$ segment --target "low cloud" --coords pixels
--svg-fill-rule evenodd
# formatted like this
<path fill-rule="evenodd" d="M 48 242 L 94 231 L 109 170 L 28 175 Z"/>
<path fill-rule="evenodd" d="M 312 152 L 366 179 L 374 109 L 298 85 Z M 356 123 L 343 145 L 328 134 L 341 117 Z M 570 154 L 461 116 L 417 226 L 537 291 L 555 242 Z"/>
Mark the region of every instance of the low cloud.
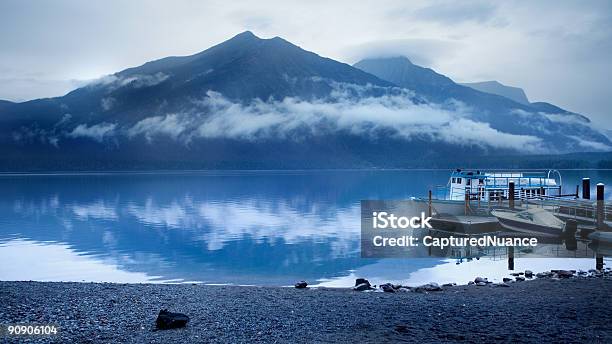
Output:
<path fill-rule="evenodd" d="M 114 106 L 116 102 L 116 99 L 112 97 L 104 97 L 106 98 L 102 98 L 100 104 L 102 108 L 104 111 L 108 111 L 112 109 Z"/>
<path fill-rule="evenodd" d="M 490 21 L 494 16 L 497 9 L 496 5 L 489 2 L 479 1 L 467 1 L 463 2 L 449 1 L 439 1 L 429 5 L 415 10 L 413 14 L 417 18 L 423 21 L 435 21 L 443 24 L 454 25 L 460 24 L 466 22 L 471 22 L 484 23 Z"/>
<path fill-rule="evenodd" d="M 83 137 L 92 139 L 98 142 L 102 142 L 105 138 L 110 137 L 114 135 L 117 124 L 104 122 L 99 124 L 88 126 L 85 124 L 80 124 L 69 133 L 67 135 L 68 137 L 75 138 Z"/>
<path fill-rule="evenodd" d="M 398 138 L 409 140 L 423 138 L 435 141 L 463 145 L 472 145 L 537 152 L 542 150 L 542 142 L 538 137 L 527 135 L 512 135 L 492 128 L 486 123 L 470 120 L 470 109 L 461 103 L 456 102 L 439 105 L 425 104 L 416 104 L 411 100 L 412 94 L 404 89 L 399 94 L 376 97 L 351 97 L 348 89 L 336 88 L 331 99 L 308 101 L 290 97 L 280 101 L 266 101 L 256 100 L 246 105 L 230 101 L 219 93 L 209 91 L 206 98 L 198 103 L 195 112 L 151 117 L 140 121 L 126 131 L 131 138 L 141 135 L 151 142 L 157 136 L 165 136 L 188 142 L 197 138 L 226 138 L 255 141 L 261 139 L 279 138 L 284 139 L 303 139 L 310 135 L 322 135 L 333 134 L 340 131 L 362 136 L 375 137 L 381 135 L 388 136 L 390 131 Z"/>
<path fill-rule="evenodd" d="M 395 39 L 393 40 L 385 40 L 366 42 L 361 44 L 348 47 L 345 53 L 348 60 L 355 63 L 363 59 L 370 58 L 383 58 L 405 56 L 412 62 L 418 65 L 427 66 L 433 65 L 439 56 L 446 56 L 450 58 L 463 46 L 458 41 L 434 39 Z"/>
<path fill-rule="evenodd" d="M 590 151 L 612 151 L 612 147 L 604 143 L 588 140 L 585 139 L 577 136 L 568 136 L 577 142 L 578 146 L 579 146 L 584 148 Z"/>
<path fill-rule="evenodd" d="M 589 125 L 590 121 L 583 116 L 575 114 L 556 114 L 540 113 L 551 121 L 559 123 L 570 124 Z"/>
<path fill-rule="evenodd" d="M 101 143 L 113 138 L 132 140 L 143 138 L 152 144 L 159 138 L 169 138 L 187 146 L 197 139 L 229 139 L 252 141 L 275 139 L 301 141 L 317 136 L 348 134 L 374 139 L 389 137 L 408 141 L 421 140 L 446 143 L 461 146 L 479 146 L 483 148 L 507 149 L 535 153 L 544 153 L 549 151 L 544 141 L 539 137 L 532 135 L 508 133 L 492 127 L 487 123 L 474 120 L 473 109 L 460 102 L 453 100 L 440 104 L 423 103 L 412 91 L 398 88 L 385 88 L 383 93 L 377 86 L 330 83 L 333 89 L 328 97 L 312 100 L 289 97 L 279 100 L 254 100 L 249 103 L 235 102 L 216 92 L 208 91 L 206 97 L 191 102 L 188 111 L 149 116 L 133 124 L 126 125 L 104 122 L 93 124 L 76 124 L 70 115 L 66 115 L 51 132 L 29 129 L 13 132 L 15 141 L 40 139 L 57 146 L 61 137 L 74 138 L 88 138 Z M 525 113 L 518 116 L 531 123 L 529 114 Z"/>
<path fill-rule="evenodd" d="M 105 87 L 109 93 L 117 89 L 124 87 L 141 88 L 154 86 L 161 83 L 170 77 L 168 76 L 170 75 L 160 72 L 153 74 L 139 74 L 128 76 L 121 75 L 119 74 L 107 75 L 92 82 L 87 85 L 89 87 Z M 104 104 L 102 104 L 103 108 Z"/>
<path fill-rule="evenodd" d="M 176 139 L 188 130 L 190 122 L 186 116 L 182 116 L 175 114 L 171 114 L 167 115 L 150 117 L 140 121 L 134 126 L 127 130 L 128 137 L 134 137 L 142 134 L 149 142 L 152 141 L 153 137 L 159 135 L 164 135 Z"/>

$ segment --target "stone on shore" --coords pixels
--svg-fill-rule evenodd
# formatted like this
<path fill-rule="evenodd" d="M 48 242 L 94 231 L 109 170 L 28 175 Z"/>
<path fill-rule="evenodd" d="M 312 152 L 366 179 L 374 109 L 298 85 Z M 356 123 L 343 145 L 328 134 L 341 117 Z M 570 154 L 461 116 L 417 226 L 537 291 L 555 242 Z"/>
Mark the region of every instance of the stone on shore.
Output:
<path fill-rule="evenodd" d="M 486 283 L 484 284 L 488 283 L 488 282 L 487 278 L 480 277 L 476 277 L 474 280 L 474 281 L 478 286 L 478 283 Z"/>
<path fill-rule="evenodd" d="M 361 284 L 368 284 L 366 285 L 371 286 L 370 282 L 367 279 L 363 278 L 357 278 L 355 282 L 355 286 L 357 286 Z"/>
<path fill-rule="evenodd" d="M 413 291 L 418 292 L 425 292 L 438 291 L 442 291 L 443 289 L 438 284 L 434 282 L 430 282 L 430 283 L 423 285 L 417 287 L 413 289 Z"/>
<path fill-rule="evenodd" d="M 556 272 L 558 277 L 561 278 L 569 278 L 573 276 L 575 274 L 571 271 L 567 270 L 559 270 L 557 271 Z"/>
<path fill-rule="evenodd" d="M 156 320 L 156 325 L 157 329 L 163 330 L 168 329 L 172 329 L 185 327 L 189 321 L 189 317 L 187 315 L 180 313 L 176 313 L 170 312 L 166 309 L 160 311 Z"/>
<path fill-rule="evenodd" d="M 391 283 L 388 283 L 380 285 L 380 288 L 385 292 L 389 292 L 394 293 L 396 290 Z"/>
<path fill-rule="evenodd" d="M 366 291 L 375 289 L 371 287 L 369 283 L 363 283 L 359 284 L 354 287 L 353 288 L 354 291 Z"/>
<path fill-rule="evenodd" d="M 299 289 L 303 289 L 307 287 L 308 283 L 305 281 L 300 281 L 295 284 L 295 288 Z"/>

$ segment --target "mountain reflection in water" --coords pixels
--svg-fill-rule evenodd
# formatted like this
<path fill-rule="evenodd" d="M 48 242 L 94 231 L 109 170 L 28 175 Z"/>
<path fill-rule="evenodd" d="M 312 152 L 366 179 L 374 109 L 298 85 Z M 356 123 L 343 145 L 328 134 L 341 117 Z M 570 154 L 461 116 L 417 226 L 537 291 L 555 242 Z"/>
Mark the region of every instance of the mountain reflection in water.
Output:
<path fill-rule="evenodd" d="M 237 172 L 126 173 L 61 175 L 0 175 L 0 260 L 12 263 L 0 265 L 0 280 L 104 281 L 117 282 L 196 282 L 216 284 L 267 285 L 288 285 L 303 279 L 315 284 L 334 286 L 350 286 L 356 277 L 366 277 L 375 283 L 391 281 L 413 284 L 429 282 L 466 282 L 477 274 L 500 279 L 508 273 L 504 253 L 486 255 L 472 261 L 433 257 L 414 259 L 360 259 L 360 199 L 405 199 L 411 196 L 423 196 L 432 185 L 445 184 L 449 174 L 446 170 L 425 171 L 409 170 L 405 171 L 295 171 Z M 515 269 L 543 270 L 553 268 L 592 269 L 595 263 L 593 258 L 573 258 L 592 256 L 592 251 L 582 245 L 575 251 L 566 251 L 563 245 L 551 244 L 542 248 L 567 258 L 533 258 L 517 256 Z M 612 181 L 612 171 L 569 171 L 562 174 L 568 190 L 573 190 L 580 178 L 589 176 L 596 182 Z"/>

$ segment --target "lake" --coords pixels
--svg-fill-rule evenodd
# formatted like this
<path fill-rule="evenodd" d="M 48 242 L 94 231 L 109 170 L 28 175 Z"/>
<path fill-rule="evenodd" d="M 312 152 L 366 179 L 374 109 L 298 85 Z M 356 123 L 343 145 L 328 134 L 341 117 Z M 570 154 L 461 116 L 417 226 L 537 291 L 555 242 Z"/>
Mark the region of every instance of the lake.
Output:
<path fill-rule="evenodd" d="M 414 196 L 425 196 L 432 185 L 446 184 L 450 170 L 392 170 L 378 171 L 348 170 L 344 171 L 227 171 L 204 172 L 0 175 L 0 280 L 135 282 L 193 282 L 211 284 L 261 285 L 290 285 L 299 280 L 307 280 L 311 285 L 350 286 L 356 277 L 365 277 L 376 283 L 391 281 L 412 285 L 433 281 L 465 283 L 479 274 L 497 281 L 508 274 L 507 263 L 502 254 L 485 256 L 478 259 L 421 258 L 415 259 L 360 259 L 360 199 L 404 199 Z M 550 244 L 551 257 L 537 258 L 517 256 L 514 269 L 540 271 L 551 269 L 592 269 L 596 265 L 592 250 L 581 244 L 576 251 L 568 251 L 561 245 Z M 593 197 L 595 184 L 599 181 L 612 186 L 612 171 L 592 170 L 562 172 L 565 193 L 572 193 L 582 177 L 590 177 Z M 611 199 L 612 192 L 608 192 L 605 199 Z"/>

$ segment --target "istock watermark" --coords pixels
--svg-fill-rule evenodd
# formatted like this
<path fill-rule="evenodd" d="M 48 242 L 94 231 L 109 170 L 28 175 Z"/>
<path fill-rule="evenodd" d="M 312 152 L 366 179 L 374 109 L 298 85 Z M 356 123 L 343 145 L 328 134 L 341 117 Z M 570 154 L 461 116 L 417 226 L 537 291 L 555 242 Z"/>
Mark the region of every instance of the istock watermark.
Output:
<path fill-rule="evenodd" d="M 361 257 L 368 258 L 404 257 L 414 258 L 425 257 L 446 257 L 465 254 L 469 255 L 476 253 L 486 255 L 486 250 L 492 248 L 512 249 L 516 248 L 533 248 L 538 246 L 538 238 L 534 237 L 497 235 L 497 228 L 493 223 L 491 229 L 487 234 L 469 233 L 460 233 L 436 228 L 436 219 L 423 211 L 422 205 L 409 200 L 404 201 L 396 200 L 387 201 L 383 200 L 367 200 L 361 202 Z M 462 219 L 449 218 L 457 223 L 461 223 Z M 447 215 L 446 221 L 450 220 Z"/>
<path fill-rule="evenodd" d="M 429 222 L 431 219 L 431 217 L 425 217 L 425 213 L 422 211 L 420 217 L 418 216 L 409 217 L 405 216 L 397 216 L 393 213 L 389 214 L 390 213 L 384 211 L 378 212 L 374 211 L 376 212 L 372 212 L 372 224 L 373 228 L 379 229 L 394 228 L 392 229 L 403 228 L 401 229 L 411 228 L 415 229 L 420 228 L 433 228 Z"/>

